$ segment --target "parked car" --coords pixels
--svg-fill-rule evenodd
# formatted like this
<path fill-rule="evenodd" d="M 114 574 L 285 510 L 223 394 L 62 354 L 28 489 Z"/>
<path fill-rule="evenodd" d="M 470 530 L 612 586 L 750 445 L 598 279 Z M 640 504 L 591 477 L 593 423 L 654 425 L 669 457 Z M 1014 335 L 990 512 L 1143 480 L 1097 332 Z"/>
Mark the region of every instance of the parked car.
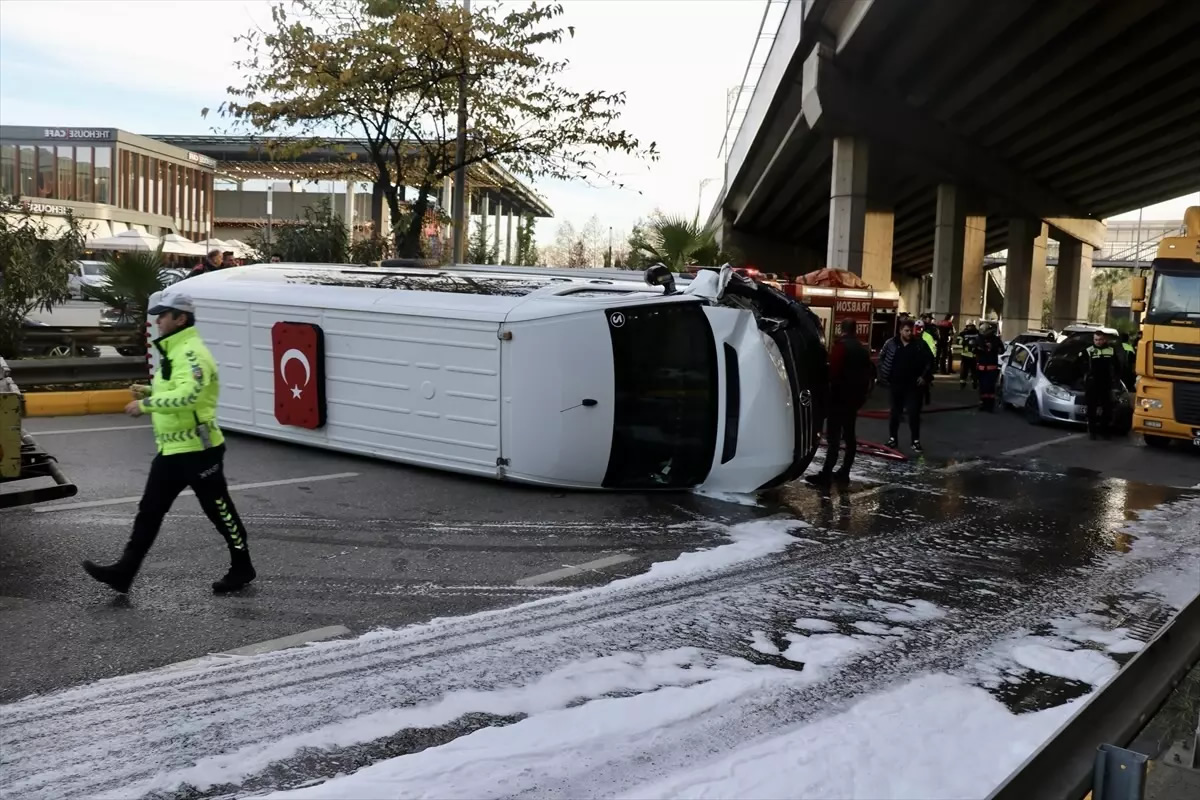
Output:
<path fill-rule="evenodd" d="M 68 277 L 68 284 L 70 293 L 73 298 L 81 300 L 88 299 L 92 296 L 89 290 L 106 286 L 108 282 L 104 274 L 106 262 L 90 260 L 75 261 L 75 271 Z"/>
<path fill-rule="evenodd" d="M 1091 340 L 1084 341 L 1081 337 L 1072 337 L 1060 344 L 1040 341 L 1014 345 L 1009 362 L 1003 373 L 1003 383 L 999 393 L 1003 405 L 1022 410 L 1031 423 L 1058 422 L 1080 425 L 1087 425 L 1084 378 L 1086 369 L 1086 349 Z M 1114 406 L 1114 432 L 1120 434 L 1128 432 L 1132 425 L 1132 396 L 1122 382 L 1113 390 Z"/>
<path fill-rule="evenodd" d="M 35 342 L 27 340 L 23 341 L 20 350 L 21 356 L 26 358 L 39 357 L 72 357 L 70 340 L 65 337 L 62 341 L 54 342 Z M 89 345 L 76 345 L 74 357 L 98 357 L 100 352 L 98 347 Z M 26 318 L 21 322 L 24 329 L 52 327 L 47 324 L 30 318 Z"/>
<path fill-rule="evenodd" d="M 109 329 L 127 328 L 132 331 L 137 329 L 142 322 L 126 315 L 119 309 L 108 307 L 101 311 L 99 323 L 99 327 Z M 141 346 L 128 345 L 116 347 L 118 353 L 123 356 L 145 355 L 145 349 Z"/>
<path fill-rule="evenodd" d="M 1002 374 L 1015 345 L 1022 345 L 1037 342 L 1055 342 L 1056 336 L 1053 331 L 1036 329 L 1038 330 L 1029 330 L 1019 334 L 1011 340 L 1004 343 L 1004 349 L 999 358 L 999 368 Z"/>

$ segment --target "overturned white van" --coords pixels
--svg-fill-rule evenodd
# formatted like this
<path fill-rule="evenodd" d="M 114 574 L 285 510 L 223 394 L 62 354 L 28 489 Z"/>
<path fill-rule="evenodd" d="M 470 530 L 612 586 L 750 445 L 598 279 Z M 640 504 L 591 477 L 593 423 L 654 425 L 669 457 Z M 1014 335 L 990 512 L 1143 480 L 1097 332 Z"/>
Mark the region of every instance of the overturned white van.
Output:
<path fill-rule="evenodd" d="M 636 490 L 693 488 L 749 493 L 802 475 L 816 450 L 823 413 L 826 355 L 812 313 L 779 292 L 725 271 L 704 271 L 680 293 L 661 267 L 652 286 L 633 272 L 624 281 L 609 273 L 521 268 L 377 269 L 348 265 L 267 264 L 216 271 L 179 284 L 195 302 L 197 326 L 220 366 L 219 423 L 227 430 L 487 477 L 563 487 Z"/>

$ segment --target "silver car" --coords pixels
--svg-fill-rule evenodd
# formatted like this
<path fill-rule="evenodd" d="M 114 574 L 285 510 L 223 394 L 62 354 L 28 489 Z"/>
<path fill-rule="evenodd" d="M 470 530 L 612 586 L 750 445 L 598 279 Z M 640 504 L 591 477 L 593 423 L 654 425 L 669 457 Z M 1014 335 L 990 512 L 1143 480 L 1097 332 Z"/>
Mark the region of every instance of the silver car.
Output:
<path fill-rule="evenodd" d="M 90 290 L 96 288 L 105 288 L 108 284 L 108 280 L 104 273 L 107 262 L 92 260 L 75 261 L 74 270 L 68 278 L 68 286 L 71 297 L 80 300 L 88 299 L 92 296 Z"/>
<path fill-rule="evenodd" d="M 1086 403 L 1083 384 L 1085 365 L 1084 351 L 1088 342 L 1076 339 L 1059 344 L 1041 341 L 1013 345 L 1008 363 L 1002 373 L 999 393 L 1002 404 L 1022 410 L 1031 423 L 1057 422 L 1078 425 L 1087 425 Z M 1131 398 L 1123 383 L 1119 382 L 1114 392 L 1113 431 L 1119 434 L 1127 432 L 1132 424 Z"/>

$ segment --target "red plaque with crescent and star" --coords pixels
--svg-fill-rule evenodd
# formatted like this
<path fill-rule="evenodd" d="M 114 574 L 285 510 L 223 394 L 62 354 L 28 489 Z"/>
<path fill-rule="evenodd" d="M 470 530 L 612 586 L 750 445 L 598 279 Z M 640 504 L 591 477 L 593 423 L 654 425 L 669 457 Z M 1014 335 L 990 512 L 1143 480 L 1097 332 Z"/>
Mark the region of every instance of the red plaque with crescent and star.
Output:
<path fill-rule="evenodd" d="M 322 428 L 326 420 L 324 376 L 324 345 L 322 329 L 316 323 L 278 322 L 272 326 L 272 349 L 274 369 L 274 386 L 275 418 L 280 424 L 312 429 Z"/>

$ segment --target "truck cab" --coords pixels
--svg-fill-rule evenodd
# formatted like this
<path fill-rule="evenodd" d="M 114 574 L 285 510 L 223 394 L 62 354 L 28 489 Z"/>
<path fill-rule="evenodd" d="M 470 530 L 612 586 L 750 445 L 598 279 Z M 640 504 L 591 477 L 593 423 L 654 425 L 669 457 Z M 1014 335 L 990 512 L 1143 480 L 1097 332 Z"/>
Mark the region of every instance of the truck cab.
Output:
<path fill-rule="evenodd" d="M 1137 354 L 1137 395 L 1135 404 L 1134 431 L 1142 434 L 1150 447 L 1166 447 L 1173 439 L 1200 446 L 1200 206 L 1193 206 L 1185 214 L 1183 235 L 1163 239 L 1151 267 L 1151 277 L 1134 277 L 1132 309 L 1143 313 L 1142 337 Z"/>

